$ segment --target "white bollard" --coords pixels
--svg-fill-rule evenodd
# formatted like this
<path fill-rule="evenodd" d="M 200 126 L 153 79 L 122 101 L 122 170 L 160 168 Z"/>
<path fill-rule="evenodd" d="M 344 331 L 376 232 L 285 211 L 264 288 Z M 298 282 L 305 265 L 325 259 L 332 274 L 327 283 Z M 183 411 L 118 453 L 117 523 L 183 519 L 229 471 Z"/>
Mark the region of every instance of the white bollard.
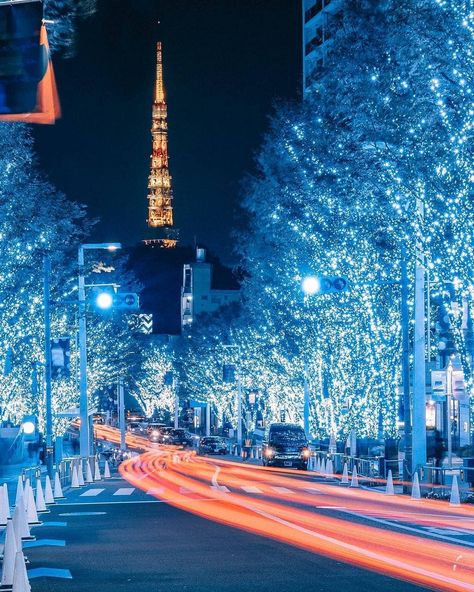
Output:
<path fill-rule="evenodd" d="M 356 465 L 354 465 L 352 473 L 351 484 L 350 482 L 350 487 L 354 488 L 358 488 L 359 486 L 358 478 L 357 469 Z"/>
<path fill-rule="evenodd" d="M 13 581 L 12 592 L 31 592 L 31 586 L 30 586 L 27 574 L 24 555 L 22 549 L 20 549 L 16 552 L 14 568 Z"/>
<path fill-rule="evenodd" d="M 3 487 L 5 502 L 6 506 L 8 515 L 6 516 L 9 518 L 11 518 L 10 509 L 10 505 L 8 489 L 6 482 L 5 484 L 4 482 Z"/>
<path fill-rule="evenodd" d="M 5 495 L 3 485 L 0 489 L 0 527 L 1 525 L 3 527 L 7 525 L 9 510 L 7 503 L 5 499 Z"/>
<path fill-rule="evenodd" d="M 105 462 L 104 473 L 104 477 L 105 479 L 109 479 L 111 476 L 109 464 L 107 460 Z"/>
<path fill-rule="evenodd" d="M 49 505 L 54 504 L 55 502 L 51 484 L 51 481 L 49 475 L 46 475 L 45 484 L 45 503 Z"/>
<path fill-rule="evenodd" d="M 82 459 L 80 459 L 78 464 L 77 469 L 78 478 L 79 486 L 81 487 L 85 485 L 83 469 L 83 464 Z"/>
<path fill-rule="evenodd" d="M 416 500 L 420 500 L 421 498 L 420 488 L 418 474 L 419 473 L 415 472 L 413 480 L 412 489 L 411 499 Z"/>
<path fill-rule="evenodd" d="M 89 459 L 86 459 L 86 472 L 85 483 L 92 483 L 93 481 L 93 479 Z"/>
<path fill-rule="evenodd" d="M 347 462 L 344 463 L 344 464 L 342 476 L 341 481 L 341 485 L 347 485 L 349 484 L 348 473 L 348 469 Z"/>
<path fill-rule="evenodd" d="M 28 525 L 37 525 L 42 523 L 39 521 L 32 487 L 30 486 L 28 489 L 28 498 L 27 515 Z"/>
<path fill-rule="evenodd" d="M 334 478 L 334 474 L 332 458 L 327 460 L 326 469 L 326 477 L 327 479 L 331 479 Z"/>
<path fill-rule="evenodd" d="M 71 488 L 78 488 L 80 487 L 79 483 L 77 470 L 76 466 L 73 466 L 72 472 L 71 483 Z"/>
<path fill-rule="evenodd" d="M 46 506 L 43 490 L 40 477 L 37 480 L 36 503 L 36 509 L 37 513 L 44 513 L 49 512 L 49 511 Z"/>
<path fill-rule="evenodd" d="M 13 523 L 12 521 L 8 521 L 6 530 L 3 556 L 2 569 L 1 582 L 0 584 L 2 588 L 10 588 L 13 584 L 13 580 L 15 561 L 17 550 L 16 538 Z"/>
<path fill-rule="evenodd" d="M 15 502 L 15 506 L 16 506 L 20 498 L 21 497 L 22 497 L 24 493 L 24 489 L 22 476 L 21 474 L 18 478 L 17 488 L 16 493 Z"/>
<path fill-rule="evenodd" d="M 94 474 L 94 481 L 100 481 L 102 478 L 100 471 L 100 468 L 99 463 L 97 458 L 95 459 Z"/>
<path fill-rule="evenodd" d="M 394 495 L 394 487 L 393 483 L 392 470 L 389 470 L 387 476 L 387 480 L 385 492 L 388 495 Z"/>
<path fill-rule="evenodd" d="M 21 497 L 16 505 L 12 520 L 16 537 L 17 548 L 21 547 L 21 540 L 31 540 L 35 538 L 31 535 L 28 523 L 27 518 L 23 497 Z"/>
<path fill-rule="evenodd" d="M 456 475 L 453 475 L 452 482 L 452 486 L 451 491 L 450 500 L 449 504 L 452 506 L 460 506 L 461 504 L 460 499 L 460 495 L 458 483 Z"/>
<path fill-rule="evenodd" d="M 54 499 L 63 499 L 64 497 L 62 490 L 60 479 L 58 470 L 55 474 L 54 489 Z"/>

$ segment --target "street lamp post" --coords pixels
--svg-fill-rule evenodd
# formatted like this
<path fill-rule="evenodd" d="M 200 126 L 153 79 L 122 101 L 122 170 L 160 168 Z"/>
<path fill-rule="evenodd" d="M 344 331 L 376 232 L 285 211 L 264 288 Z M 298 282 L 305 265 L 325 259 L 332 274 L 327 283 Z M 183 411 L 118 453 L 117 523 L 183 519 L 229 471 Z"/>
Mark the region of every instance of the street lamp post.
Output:
<path fill-rule="evenodd" d="M 90 453 L 90 442 L 89 419 L 87 385 L 87 338 L 86 315 L 85 273 L 84 268 L 84 256 L 85 250 L 115 250 L 121 248 L 121 243 L 96 243 L 92 244 L 83 244 L 78 247 L 78 296 L 79 318 L 79 335 L 80 377 L 79 383 L 80 391 L 80 453 L 81 457 L 87 457 Z"/>
<path fill-rule="evenodd" d="M 45 255 L 43 259 L 44 285 L 43 293 L 44 305 L 44 344 L 45 366 L 45 416 L 46 454 L 45 458 L 48 474 L 52 478 L 53 469 L 52 416 L 52 405 L 51 346 L 50 298 L 50 287 L 51 261 L 49 256 Z"/>
<path fill-rule="evenodd" d="M 448 464 L 448 468 L 451 469 L 452 467 L 452 450 L 451 417 L 451 408 L 453 392 L 453 367 L 452 362 L 450 359 L 447 370 L 446 387 L 446 396 L 447 394 L 446 403 L 447 409 L 446 414 L 447 430 Z"/>

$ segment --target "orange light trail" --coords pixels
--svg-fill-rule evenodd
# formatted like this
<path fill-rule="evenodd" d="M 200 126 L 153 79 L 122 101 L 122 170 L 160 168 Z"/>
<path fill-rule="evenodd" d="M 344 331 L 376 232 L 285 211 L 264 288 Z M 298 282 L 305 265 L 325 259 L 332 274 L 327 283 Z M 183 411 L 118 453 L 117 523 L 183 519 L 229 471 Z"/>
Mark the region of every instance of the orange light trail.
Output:
<path fill-rule="evenodd" d="M 437 590 L 474 591 L 474 547 L 445 541 L 422 537 L 417 525 L 462 529 L 467 534 L 474 532 L 474 510 L 465 506 L 458 508 L 436 500 L 413 501 L 407 496 L 386 496 L 379 492 L 339 487 L 333 484 L 308 480 L 307 474 L 238 463 L 219 459 L 196 456 L 194 451 L 182 450 L 169 446 L 156 448 L 141 436 L 127 435 L 128 444 L 146 452 L 121 464 L 119 469 L 122 476 L 134 486 L 145 491 L 156 490 L 155 496 L 178 508 L 205 518 L 370 570 Z M 364 516 L 390 519 L 413 525 L 414 535 L 355 522 L 358 516 L 363 520 Z M 96 434 L 114 442 L 120 440 L 117 430 L 104 426 L 96 426 Z M 352 515 L 345 518 L 314 512 L 315 505 Z M 248 495 L 232 491 L 250 483 L 257 487 L 258 494 Z"/>

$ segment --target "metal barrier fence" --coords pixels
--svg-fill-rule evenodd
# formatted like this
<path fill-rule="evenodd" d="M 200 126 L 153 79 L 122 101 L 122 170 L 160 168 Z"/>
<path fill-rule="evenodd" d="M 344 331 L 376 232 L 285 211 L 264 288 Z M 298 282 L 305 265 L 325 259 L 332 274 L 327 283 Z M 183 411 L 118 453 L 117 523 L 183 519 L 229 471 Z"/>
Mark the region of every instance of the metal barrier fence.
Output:
<path fill-rule="evenodd" d="M 57 468 L 60 476 L 61 485 L 64 486 L 70 484 L 72 477 L 73 468 L 76 467 L 76 470 L 80 468 L 83 471 L 82 475 L 87 468 L 86 464 L 88 461 L 90 468 L 92 476 L 94 473 L 95 462 L 97 457 L 93 456 L 86 457 L 74 456 L 73 457 L 63 458 Z"/>
<path fill-rule="evenodd" d="M 36 488 L 36 484 L 37 480 L 41 478 L 41 466 L 35 465 L 36 466 L 26 467 L 22 468 L 21 475 L 23 483 L 24 485 L 27 479 L 29 479 L 31 487 L 35 490 Z"/>

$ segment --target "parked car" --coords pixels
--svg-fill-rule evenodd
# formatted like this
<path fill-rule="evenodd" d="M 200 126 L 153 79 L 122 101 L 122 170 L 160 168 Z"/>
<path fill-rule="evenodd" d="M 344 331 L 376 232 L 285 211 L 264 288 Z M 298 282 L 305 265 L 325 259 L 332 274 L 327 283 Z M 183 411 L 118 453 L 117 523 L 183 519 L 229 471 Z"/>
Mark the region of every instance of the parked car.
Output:
<path fill-rule="evenodd" d="M 149 423 L 147 427 L 147 432 L 148 440 L 151 442 L 155 443 L 159 443 L 161 440 L 161 430 L 166 427 L 164 424 L 156 423 Z"/>
<path fill-rule="evenodd" d="M 303 429 L 300 425 L 287 423 L 274 423 L 269 426 L 267 437 L 263 445 L 263 466 L 292 467 L 307 470 L 308 461 L 310 456 L 309 444 L 307 438 Z"/>
<path fill-rule="evenodd" d="M 224 438 L 216 436 L 202 437 L 199 444 L 199 454 L 226 454 L 229 452 L 227 443 Z"/>
<path fill-rule="evenodd" d="M 173 443 L 171 441 L 172 433 L 174 429 L 173 427 L 165 426 L 160 429 L 160 437 L 159 442 L 165 444 L 169 444 Z"/>

